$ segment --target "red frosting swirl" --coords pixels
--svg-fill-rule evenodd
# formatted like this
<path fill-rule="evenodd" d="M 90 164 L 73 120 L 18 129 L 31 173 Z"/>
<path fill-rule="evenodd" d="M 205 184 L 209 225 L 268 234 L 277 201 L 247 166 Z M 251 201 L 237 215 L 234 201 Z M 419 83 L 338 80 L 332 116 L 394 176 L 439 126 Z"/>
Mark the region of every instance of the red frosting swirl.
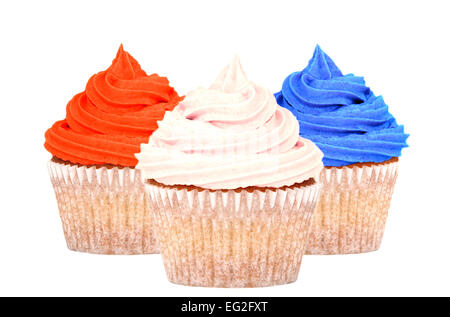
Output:
<path fill-rule="evenodd" d="M 137 163 L 134 154 L 140 151 L 140 143 L 147 143 L 149 137 L 157 127 L 157 121 L 163 119 L 165 111 L 173 109 L 181 99 L 173 88 L 169 86 L 168 78 L 161 77 L 156 74 L 148 75 L 143 71 L 138 63 L 121 45 L 114 60 L 109 68 L 92 76 L 87 83 L 85 91 L 74 96 L 69 102 L 66 109 L 66 119 L 56 122 L 45 134 L 45 148 L 56 157 L 68 161 L 85 165 L 106 164 L 134 167 Z"/>

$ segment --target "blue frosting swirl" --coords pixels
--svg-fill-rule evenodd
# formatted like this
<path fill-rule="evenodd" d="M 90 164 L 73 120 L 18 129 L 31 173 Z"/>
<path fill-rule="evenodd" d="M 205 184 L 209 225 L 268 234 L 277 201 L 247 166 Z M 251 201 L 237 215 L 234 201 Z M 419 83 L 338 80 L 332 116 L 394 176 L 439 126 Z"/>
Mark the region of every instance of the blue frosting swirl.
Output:
<path fill-rule="evenodd" d="M 278 104 L 290 110 L 298 119 L 300 126 L 300 135 L 315 142 L 324 154 L 323 162 L 325 166 L 343 166 L 355 163 L 374 162 L 382 162 L 401 155 L 401 149 L 408 146 L 405 142 L 409 135 L 405 134 L 403 125 L 398 125 L 395 119 L 388 111 L 388 107 L 381 96 L 376 96 L 365 84 L 363 77 L 359 77 L 352 74 L 344 75 L 326 53 L 317 45 L 313 56 L 304 70 L 300 72 L 295 72 L 288 76 L 283 83 L 281 91 L 275 94 Z"/>

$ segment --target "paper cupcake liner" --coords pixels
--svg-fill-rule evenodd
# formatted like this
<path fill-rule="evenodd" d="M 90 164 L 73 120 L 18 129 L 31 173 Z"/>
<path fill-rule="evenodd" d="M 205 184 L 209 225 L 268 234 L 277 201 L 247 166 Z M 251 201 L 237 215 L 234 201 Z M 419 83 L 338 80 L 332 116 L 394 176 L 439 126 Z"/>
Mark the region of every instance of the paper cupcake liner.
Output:
<path fill-rule="evenodd" d="M 377 250 L 380 246 L 382 239 L 389 207 L 398 171 L 398 160 L 397 159 L 379 164 L 366 164 L 340 168 L 332 167 L 324 168 L 319 176 L 322 187 L 321 195 L 313 219 L 306 254 L 344 254 L 368 252 Z"/>
<path fill-rule="evenodd" d="M 290 283 L 296 281 L 299 271 L 313 212 L 317 201 L 320 185 L 316 184 L 292 187 L 275 190 L 235 190 L 212 191 L 189 187 L 178 187 L 161 185 L 153 182 L 146 184 L 149 200 L 153 206 L 155 227 L 161 247 L 161 252 L 168 279 L 173 283 L 192 286 L 217 287 L 259 287 Z"/>
<path fill-rule="evenodd" d="M 68 249 L 77 251 L 100 254 L 140 254 L 159 253 L 159 247 L 154 236 L 152 218 L 146 198 L 144 184 L 139 171 L 132 168 L 104 167 L 88 167 L 52 160 L 48 164 L 50 176 L 56 196 Z"/>

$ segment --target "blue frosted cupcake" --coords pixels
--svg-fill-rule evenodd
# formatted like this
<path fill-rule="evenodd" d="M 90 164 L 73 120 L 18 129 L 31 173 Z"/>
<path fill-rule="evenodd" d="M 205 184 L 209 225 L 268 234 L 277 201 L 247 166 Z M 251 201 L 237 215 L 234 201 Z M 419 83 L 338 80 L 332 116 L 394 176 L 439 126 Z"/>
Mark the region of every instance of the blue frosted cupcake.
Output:
<path fill-rule="evenodd" d="M 377 96 L 366 86 L 363 78 L 352 74 L 344 75 L 327 54 L 326 55 L 318 45 L 311 60 L 303 71 L 293 73 L 285 79 L 281 91 L 275 94 L 278 103 L 292 112 L 300 122 L 300 135 L 313 141 L 324 153 L 323 163 L 325 167 L 321 174 L 320 179 L 323 185 L 322 194 L 315 213 L 308 244 L 307 254 L 336 254 L 359 253 L 377 250 L 380 246 L 397 173 L 398 163 L 402 148 L 407 147 L 406 141 L 408 137 L 402 125 L 398 125 L 381 96 Z"/>

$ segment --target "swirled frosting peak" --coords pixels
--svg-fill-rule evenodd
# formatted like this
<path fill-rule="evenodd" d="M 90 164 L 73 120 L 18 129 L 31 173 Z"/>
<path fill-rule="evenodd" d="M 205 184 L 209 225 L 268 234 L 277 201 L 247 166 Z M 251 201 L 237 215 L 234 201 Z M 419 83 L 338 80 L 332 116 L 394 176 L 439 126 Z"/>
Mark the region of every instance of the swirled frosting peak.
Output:
<path fill-rule="evenodd" d="M 173 88 L 169 86 L 168 79 L 155 74 L 147 75 L 137 62 L 121 45 L 114 60 L 109 68 L 92 76 L 89 80 L 84 91 L 74 96 L 69 102 L 66 109 L 66 118 L 55 123 L 45 134 L 45 148 L 55 156 L 64 160 L 85 165 L 108 164 L 123 166 L 135 166 L 137 162 L 134 154 L 139 151 L 139 145 L 147 141 L 149 137 L 157 127 L 157 121 L 163 118 L 165 112 L 174 108 L 181 99 Z"/>
<path fill-rule="evenodd" d="M 304 70 L 300 72 L 294 72 L 285 79 L 281 91 L 275 94 L 278 104 L 290 110 L 298 120 L 302 128 L 300 132 L 302 136 L 315 142 L 324 153 L 324 166 L 343 166 L 355 163 L 374 162 L 382 162 L 401 155 L 401 149 L 407 147 L 406 140 L 409 135 L 405 134 L 403 125 L 398 125 L 395 119 L 389 112 L 388 107 L 381 96 L 376 96 L 365 84 L 363 77 L 359 77 L 352 74 L 344 75 L 327 54 L 322 51 L 317 45 L 313 56 Z"/>
<path fill-rule="evenodd" d="M 310 141 L 299 137 L 299 124 L 290 112 L 276 104 L 274 96 L 266 89 L 248 80 L 236 56 L 209 88 L 199 88 L 187 94 L 184 100 L 171 112 L 167 112 L 163 120 L 158 122 L 160 128 L 150 137 L 149 144 L 141 144 L 141 152 L 136 155 L 138 162 L 137 168 L 141 169 L 145 178 L 152 179 L 167 185 L 191 185 L 211 189 L 231 189 L 254 186 L 259 187 L 279 187 L 292 185 L 316 177 L 322 168 L 322 152 Z"/>

